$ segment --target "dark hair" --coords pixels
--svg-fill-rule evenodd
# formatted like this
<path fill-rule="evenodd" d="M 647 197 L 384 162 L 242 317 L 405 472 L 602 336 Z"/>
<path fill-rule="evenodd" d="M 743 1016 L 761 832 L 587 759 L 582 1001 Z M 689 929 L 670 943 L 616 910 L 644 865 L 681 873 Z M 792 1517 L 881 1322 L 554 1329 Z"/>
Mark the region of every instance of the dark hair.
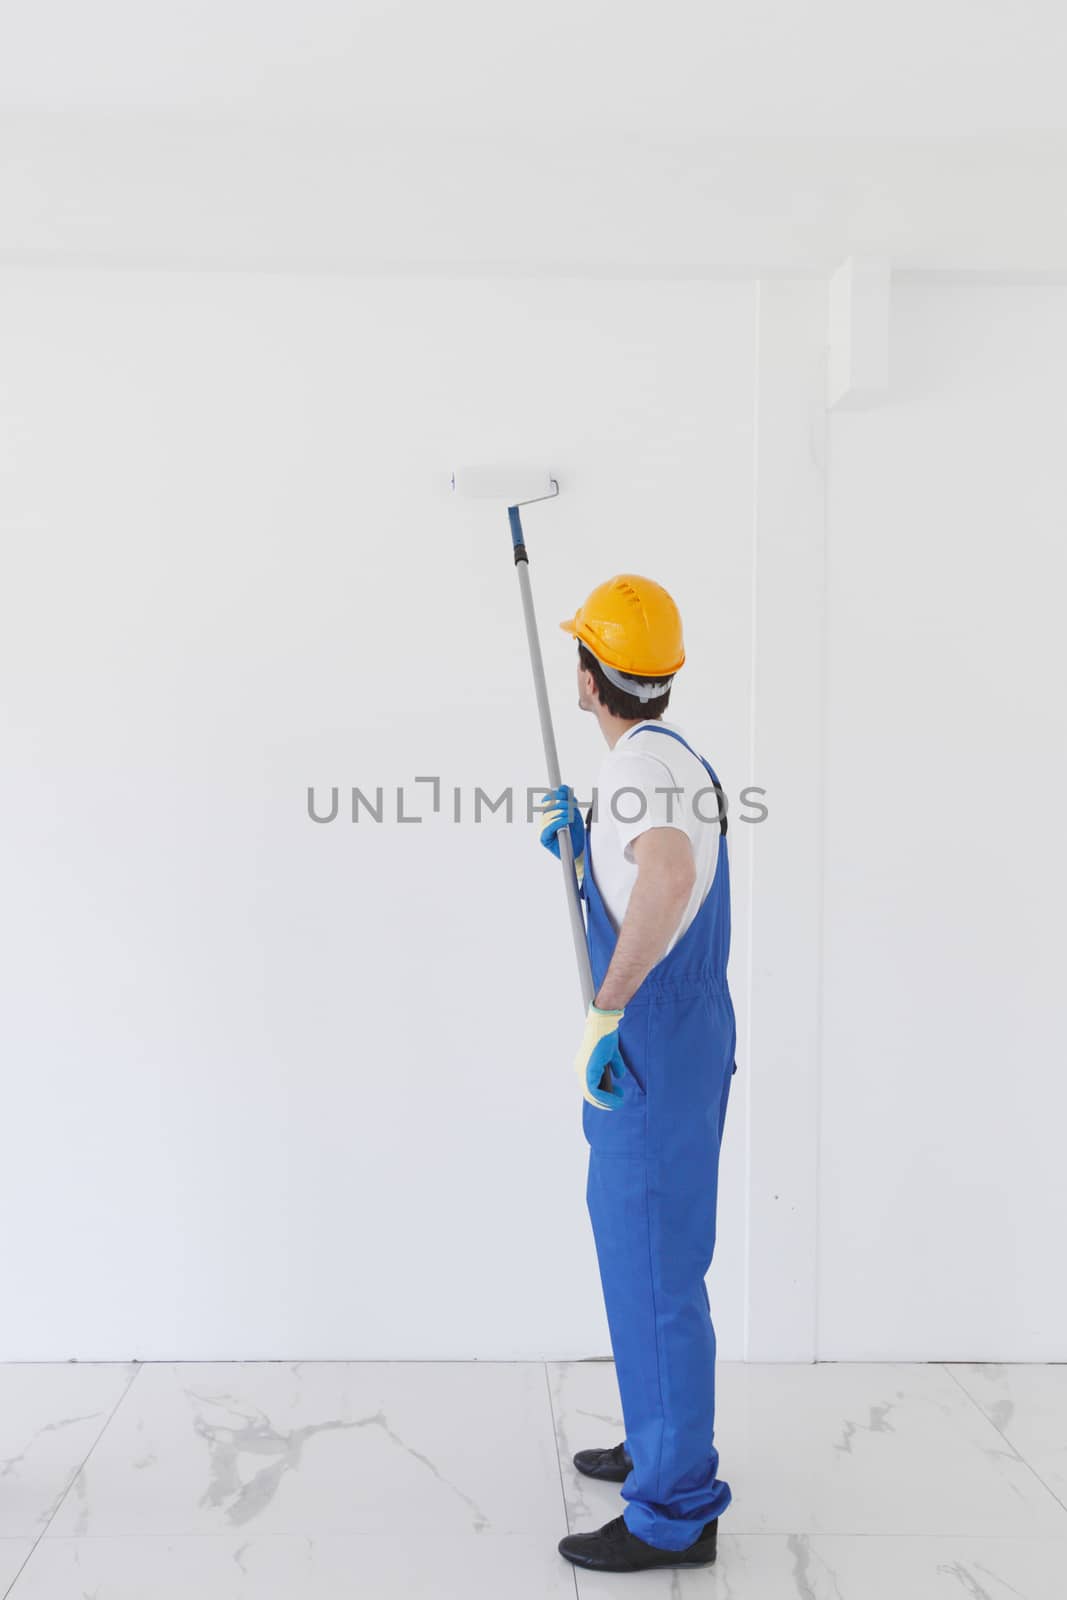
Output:
<path fill-rule="evenodd" d="M 584 644 L 579 640 L 578 647 L 580 664 L 592 674 L 599 699 L 607 711 L 620 718 L 630 720 L 646 720 L 655 719 L 663 715 L 669 703 L 671 684 L 668 682 L 662 694 L 651 700 L 643 702 L 617 687 L 606 678 L 599 663 Z"/>

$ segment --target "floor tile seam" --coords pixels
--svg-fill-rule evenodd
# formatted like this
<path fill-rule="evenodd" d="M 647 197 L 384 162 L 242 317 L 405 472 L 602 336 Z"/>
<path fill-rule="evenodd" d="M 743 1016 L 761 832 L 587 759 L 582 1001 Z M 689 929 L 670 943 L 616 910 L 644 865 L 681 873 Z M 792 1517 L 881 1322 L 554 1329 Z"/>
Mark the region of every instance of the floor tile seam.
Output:
<path fill-rule="evenodd" d="M 46 1537 L 51 1526 L 67 1498 L 73 1486 L 134 1385 L 142 1369 L 142 1364 L 136 1364 L 132 1376 L 115 1403 L 93 1442 L 57 1500 L 46 1522 L 34 1539 L 30 1549 L 0 1600 L 6 1600 L 13 1592 L 20 1578 L 38 1547 Z M 126 1363 L 108 1363 L 118 1367 Z"/>
<path fill-rule="evenodd" d="M 299 1540 L 303 1541 L 320 1539 L 387 1540 L 392 1543 L 397 1539 L 397 1530 L 320 1529 L 310 1532 L 306 1529 L 264 1530 L 250 1533 L 246 1527 L 239 1530 L 169 1531 L 160 1532 L 130 1531 L 119 1533 L 53 1533 L 48 1536 L 48 1543 L 72 1542 L 101 1543 L 127 1540 L 214 1541 Z M 553 1536 L 556 1527 L 517 1530 L 485 1529 L 452 1530 L 437 1528 L 431 1530 L 434 1540 L 484 1542 L 500 1540 L 533 1540 Z M 0 1536 L 14 1541 L 23 1536 Z"/>
<path fill-rule="evenodd" d="M 552 1426 L 552 1435 L 557 1465 L 563 1510 L 567 1534 L 571 1532 L 569 1512 L 563 1475 L 563 1465 L 560 1453 L 560 1439 L 558 1423 L 552 1392 L 549 1362 L 544 1360 L 543 1365 L 549 1408 L 549 1415 Z M 577 1590 L 577 1576 L 575 1582 Z"/>

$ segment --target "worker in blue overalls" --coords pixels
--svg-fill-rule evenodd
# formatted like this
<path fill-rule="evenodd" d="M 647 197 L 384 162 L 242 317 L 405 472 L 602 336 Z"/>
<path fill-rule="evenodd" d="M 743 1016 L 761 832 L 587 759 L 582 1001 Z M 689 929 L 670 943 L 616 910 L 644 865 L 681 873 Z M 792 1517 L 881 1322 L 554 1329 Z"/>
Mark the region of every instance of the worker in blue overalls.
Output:
<path fill-rule="evenodd" d="M 714 1248 L 719 1154 L 735 1057 L 736 1025 L 727 979 L 731 919 L 725 797 L 714 772 L 664 717 L 673 677 L 684 661 L 680 614 L 667 591 L 650 580 L 628 573 L 600 585 L 563 628 L 578 638 L 578 705 L 595 715 L 609 747 L 586 823 L 565 784 L 546 797 L 542 843 L 559 856 L 558 832 L 569 826 L 586 912 L 594 991 L 576 1064 L 583 1093 L 583 1130 L 590 1146 L 587 1194 L 623 1413 L 625 1440 L 615 1447 L 579 1451 L 574 1465 L 589 1476 L 621 1483 L 625 1512 L 594 1532 L 570 1534 L 559 1542 L 560 1554 L 578 1566 L 607 1572 L 710 1564 L 716 1557 L 717 1521 L 731 1500 L 729 1485 L 719 1477 L 714 1435 L 715 1337 L 705 1283 Z"/>

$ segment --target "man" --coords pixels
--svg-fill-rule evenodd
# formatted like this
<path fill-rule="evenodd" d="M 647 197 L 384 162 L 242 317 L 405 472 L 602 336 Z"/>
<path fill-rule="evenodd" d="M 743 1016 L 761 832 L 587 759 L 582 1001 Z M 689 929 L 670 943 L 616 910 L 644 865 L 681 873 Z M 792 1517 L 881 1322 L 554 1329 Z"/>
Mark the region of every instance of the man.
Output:
<path fill-rule="evenodd" d="M 685 660 L 680 616 L 668 592 L 647 578 L 622 574 L 597 587 L 564 628 L 578 639 L 578 705 L 595 716 L 608 746 L 587 828 L 565 784 L 548 796 L 542 842 L 558 857 L 560 829 L 569 827 L 585 902 L 594 991 L 576 1064 L 583 1090 L 583 1128 L 590 1147 L 587 1193 L 627 1437 L 615 1447 L 579 1451 L 573 1462 L 583 1474 L 621 1483 L 625 1512 L 595 1532 L 568 1535 L 559 1552 L 577 1566 L 605 1571 L 708 1565 L 716 1559 L 717 1519 L 731 1501 L 713 1442 L 715 1339 L 705 1282 L 714 1247 L 719 1153 L 735 1057 L 736 1025 L 727 981 L 730 911 L 725 802 L 717 777 L 674 725 L 663 722 L 673 678 Z"/>

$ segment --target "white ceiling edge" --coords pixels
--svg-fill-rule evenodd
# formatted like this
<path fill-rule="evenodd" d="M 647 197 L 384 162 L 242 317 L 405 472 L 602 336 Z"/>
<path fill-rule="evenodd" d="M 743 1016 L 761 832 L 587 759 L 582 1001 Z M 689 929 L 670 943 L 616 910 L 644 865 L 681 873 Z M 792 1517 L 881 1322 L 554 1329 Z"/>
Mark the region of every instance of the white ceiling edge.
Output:
<path fill-rule="evenodd" d="M 757 262 L 735 267 L 658 267 L 619 269 L 609 263 L 579 268 L 568 266 L 501 266 L 488 262 L 457 266 L 451 264 L 373 263 L 346 266 L 284 265 L 234 261 L 181 263 L 129 257 L 29 255 L 0 252 L 0 279 L 24 275 L 87 273 L 118 275 L 160 276 L 193 274 L 390 282 L 409 280 L 442 282 L 559 281 L 618 283 L 691 283 L 728 284 L 764 282 L 824 281 L 849 258 L 844 255 L 825 267 L 768 266 Z M 1040 270 L 992 267 L 988 268 L 899 269 L 891 266 L 893 285 L 993 288 L 998 287 L 1067 288 L 1067 268 Z"/>
<path fill-rule="evenodd" d="M 1067 135 L 930 139 L 754 138 L 676 139 L 532 136 L 506 138 L 380 136 L 338 128 L 220 123 L 164 118 L 0 117 L 0 262 L 8 265 L 461 276 L 740 277 L 828 273 L 848 254 L 888 255 L 896 272 L 1055 277 L 1067 273 Z"/>

